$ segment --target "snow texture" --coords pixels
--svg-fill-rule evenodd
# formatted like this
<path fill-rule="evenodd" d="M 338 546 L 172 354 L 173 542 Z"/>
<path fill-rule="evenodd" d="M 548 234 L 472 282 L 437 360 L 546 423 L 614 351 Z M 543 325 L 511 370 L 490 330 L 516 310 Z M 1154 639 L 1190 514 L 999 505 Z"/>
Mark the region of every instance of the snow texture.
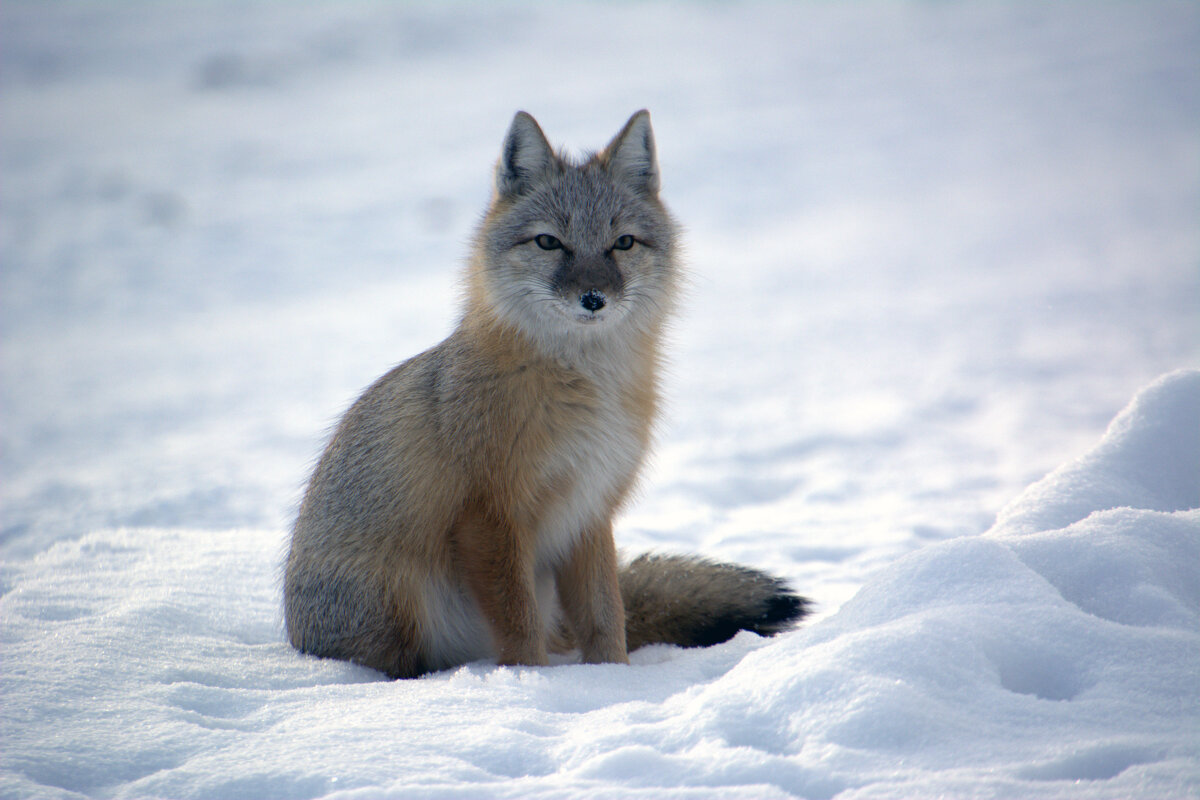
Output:
<path fill-rule="evenodd" d="M 6 1 L 0 15 L 0 797 L 415 798 L 500 797 L 1010 797 L 1167 798 L 1200 796 L 1200 53 L 1200 7 L 1193 3 L 741 4 L 40 3 Z M 695 552 L 775 571 L 819 604 L 811 624 L 770 640 L 746 634 L 709 649 L 645 648 L 627 666 L 564 664 L 519 670 L 480 662 L 410 682 L 294 653 L 282 636 L 278 573 L 298 492 L 334 419 L 374 376 L 444 336 L 455 322 L 456 278 L 511 113 L 530 110 L 555 142 L 595 148 L 641 106 L 652 110 L 667 200 L 686 228 L 690 285 L 671 339 L 670 407 L 640 496 L 617 525 L 627 551 Z"/>

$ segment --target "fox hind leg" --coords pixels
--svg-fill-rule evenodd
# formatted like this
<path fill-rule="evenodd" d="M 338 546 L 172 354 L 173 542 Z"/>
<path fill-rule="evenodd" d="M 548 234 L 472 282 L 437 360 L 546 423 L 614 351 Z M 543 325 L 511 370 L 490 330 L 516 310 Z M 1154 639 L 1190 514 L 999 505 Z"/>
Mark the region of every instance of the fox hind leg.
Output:
<path fill-rule="evenodd" d="M 394 678 L 414 678 L 430 670 L 420 650 L 418 630 L 411 610 L 406 612 L 395 599 L 389 602 L 384 589 L 368 590 L 362 582 L 317 576 L 310 576 L 303 581 L 290 581 L 285 596 L 285 609 L 289 639 L 297 649 L 315 656 L 345 660 L 378 670 Z"/>

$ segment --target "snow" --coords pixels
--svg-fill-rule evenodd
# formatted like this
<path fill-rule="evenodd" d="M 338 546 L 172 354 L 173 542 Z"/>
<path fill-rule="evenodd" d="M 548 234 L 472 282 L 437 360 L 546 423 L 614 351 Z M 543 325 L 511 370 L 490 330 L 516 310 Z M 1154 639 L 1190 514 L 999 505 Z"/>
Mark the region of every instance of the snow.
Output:
<path fill-rule="evenodd" d="M 1194 4 L 528 4 L 6 3 L 0 15 L 0 797 L 1180 797 L 1200 795 L 1200 80 L 1200 9 Z M 518 107 L 535 114 L 552 140 L 578 149 L 602 145 L 637 107 L 652 110 L 667 200 L 686 229 L 690 286 L 671 340 L 670 410 L 639 499 L 617 526 L 624 548 L 696 552 L 776 571 L 819 604 L 815 620 L 769 641 L 747 634 L 703 651 L 650 646 L 631 665 L 507 669 L 481 662 L 412 682 L 295 654 L 282 639 L 278 571 L 300 487 L 336 415 L 379 373 L 444 336 L 454 323 L 457 273 L 505 127 Z"/>

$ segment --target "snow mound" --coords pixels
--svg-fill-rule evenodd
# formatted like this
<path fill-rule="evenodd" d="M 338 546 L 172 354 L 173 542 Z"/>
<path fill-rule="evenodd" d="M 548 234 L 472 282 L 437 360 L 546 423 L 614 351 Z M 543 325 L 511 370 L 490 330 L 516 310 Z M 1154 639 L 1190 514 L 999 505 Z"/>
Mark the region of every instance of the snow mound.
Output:
<path fill-rule="evenodd" d="M 1172 512 L 1200 507 L 1200 409 L 1200 371 L 1182 370 L 1166 375 L 1142 391 L 1111 423 L 1101 444 L 1078 460 L 1062 467 L 1027 489 L 1001 513 L 993 532 L 1017 533 L 1063 527 L 1081 520 L 1093 512 L 1121 507 Z"/>
<path fill-rule="evenodd" d="M 342 797 L 871 797 L 875 796 L 1158 797 L 1193 795 L 1200 790 L 1200 690 L 1195 679 L 1200 638 L 1200 371 L 1168 374 L 1138 395 L 1092 452 L 1036 483 L 1009 506 L 990 533 L 927 546 L 884 569 L 837 613 L 807 629 L 766 641 L 745 633 L 726 644 L 700 651 L 651 646 L 634 654 L 632 667 L 572 665 L 516 670 L 480 663 L 414 681 L 389 682 L 360 667 L 302 657 L 284 644 L 279 625 L 277 568 L 284 541 L 279 533 L 126 529 L 96 533 L 3 568 L 3 797 Z"/>

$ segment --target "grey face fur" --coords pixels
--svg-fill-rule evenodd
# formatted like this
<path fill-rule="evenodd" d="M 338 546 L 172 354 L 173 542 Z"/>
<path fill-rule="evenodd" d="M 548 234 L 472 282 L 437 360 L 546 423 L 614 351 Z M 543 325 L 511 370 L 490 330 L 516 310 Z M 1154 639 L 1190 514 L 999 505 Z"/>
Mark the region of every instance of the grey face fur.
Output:
<path fill-rule="evenodd" d="M 519 111 L 506 136 L 496 171 L 494 199 L 477 241 L 477 257 L 482 259 L 484 281 L 492 302 L 504 318 L 539 340 L 593 336 L 622 329 L 647 331 L 662 320 L 675 279 L 674 250 L 675 226 L 658 197 L 659 177 L 653 135 L 647 111 L 637 112 L 604 150 L 578 163 L 553 151 L 533 117 Z"/>

